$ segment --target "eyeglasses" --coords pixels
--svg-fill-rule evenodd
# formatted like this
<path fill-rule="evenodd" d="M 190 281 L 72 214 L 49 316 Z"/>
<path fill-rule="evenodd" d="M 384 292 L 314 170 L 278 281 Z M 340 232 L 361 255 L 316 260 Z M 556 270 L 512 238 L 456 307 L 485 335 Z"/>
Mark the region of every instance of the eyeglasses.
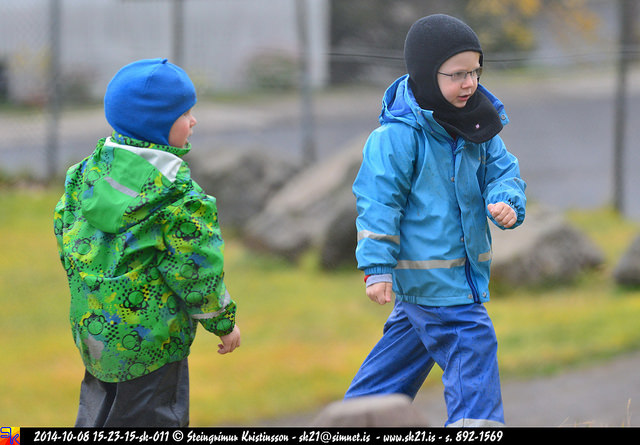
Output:
<path fill-rule="evenodd" d="M 450 77 L 453 82 L 460 83 L 466 79 L 468 75 L 471 75 L 472 79 L 475 80 L 479 79 L 482 73 L 483 69 L 484 68 L 480 67 L 468 72 L 462 71 L 449 74 L 440 72 L 437 73 L 443 75 Z"/>

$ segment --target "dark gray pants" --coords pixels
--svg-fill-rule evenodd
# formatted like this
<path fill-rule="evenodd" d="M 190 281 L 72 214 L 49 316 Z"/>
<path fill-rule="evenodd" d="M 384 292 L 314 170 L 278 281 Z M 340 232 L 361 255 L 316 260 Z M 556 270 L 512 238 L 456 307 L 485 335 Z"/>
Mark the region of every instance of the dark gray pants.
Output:
<path fill-rule="evenodd" d="M 87 372 L 81 385 L 80 398 L 76 427 L 186 427 L 189 423 L 189 383 L 187 358 L 179 362 L 171 363 L 145 376 L 127 382 L 111 383 L 100 381 Z"/>

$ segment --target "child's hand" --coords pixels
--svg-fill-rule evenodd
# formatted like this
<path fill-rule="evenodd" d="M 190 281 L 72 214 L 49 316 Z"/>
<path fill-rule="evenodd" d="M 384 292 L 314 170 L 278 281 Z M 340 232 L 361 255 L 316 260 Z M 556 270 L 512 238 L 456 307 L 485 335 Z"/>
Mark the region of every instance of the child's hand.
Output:
<path fill-rule="evenodd" d="M 369 298 L 373 301 L 381 305 L 391 302 L 392 288 L 392 283 L 388 282 L 381 282 L 370 285 L 366 289 L 366 293 Z"/>
<path fill-rule="evenodd" d="M 516 223 L 517 219 L 517 215 L 515 211 L 512 207 L 507 204 L 503 202 L 501 202 L 494 204 L 489 204 L 487 208 L 489 212 L 496 222 L 505 228 L 510 228 Z"/>
<path fill-rule="evenodd" d="M 218 354 L 224 354 L 232 352 L 238 347 L 240 346 L 240 331 L 237 325 L 235 325 L 233 331 L 226 335 L 220 337 L 222 343 L 218 345 Z"/>

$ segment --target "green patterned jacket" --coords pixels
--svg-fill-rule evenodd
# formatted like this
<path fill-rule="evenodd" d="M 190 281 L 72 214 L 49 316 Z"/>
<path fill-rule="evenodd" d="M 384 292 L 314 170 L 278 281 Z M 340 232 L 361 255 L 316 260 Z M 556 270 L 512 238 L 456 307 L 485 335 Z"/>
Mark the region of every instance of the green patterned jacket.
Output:
<path fill-rule="evenodd" d="M 55 208 L 54 227 L 60 258 L 67 275 L 71 294 L 70 319 L 73 336 L 88 371 L 102 381 L 113 382 L 130 380 L 147 374 L 166 364 L 186 358 L 195 337 L 198 321 L 207 330 L 219 336 L 229 334 L 234 329 L 236 305 L 227 292 L 223 279 L 223 242 L 218 224 L 215 198 L 209 196 L 191 179 L 189 167 L 181 158 L 189 149 L 155 145 L 126 138 L 114 133 L 112 137 L 100 140 L 93 154 L 68 170 L 65 185 L 65 192 Z"/>

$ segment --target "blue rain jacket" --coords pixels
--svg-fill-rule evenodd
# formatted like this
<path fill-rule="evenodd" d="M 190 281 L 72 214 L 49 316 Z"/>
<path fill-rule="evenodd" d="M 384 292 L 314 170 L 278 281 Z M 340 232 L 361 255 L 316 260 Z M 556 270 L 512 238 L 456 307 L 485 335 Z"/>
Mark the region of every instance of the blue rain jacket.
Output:
<path fill-rule="evenodd" d="M 489 282 L 492 253 L 487 204 L 506 202 L 517 212 L 516 228 L 525 218 L 525 182 L 521 179 L 517 158 L 507 151 L 499 135 L 479 145 L 460 138 L 454 139 L 434 120 L 432 112 L 419 107 L 408 85 L 408 75 L 394 81 L 385 93 L 379 127 L 371 133 L 364 147 L 362 164 L 353 186 L 358 212 L 357 222 L 358 242 L 356 253 L 359 268 L 366 274 L 392 274 L 394 291 L 398 300 L 429 306 L 448 306 L 489 301 Z M 508 121 L 502 102 L 480 85 L 476 94 L 486 94 L 492 101 L 505 125 Z"/>

